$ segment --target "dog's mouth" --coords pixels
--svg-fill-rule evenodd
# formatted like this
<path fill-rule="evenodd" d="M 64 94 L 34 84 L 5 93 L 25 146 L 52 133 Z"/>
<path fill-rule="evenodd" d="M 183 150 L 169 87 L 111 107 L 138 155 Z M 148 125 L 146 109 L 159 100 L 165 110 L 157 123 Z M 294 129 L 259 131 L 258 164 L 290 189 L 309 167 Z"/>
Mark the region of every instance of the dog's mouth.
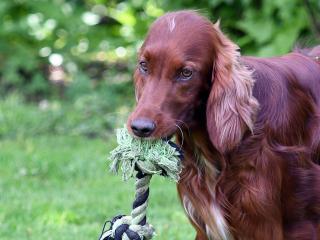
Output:
<path fill-rule="evenodd" d="M 179 156 L 180 160 L 183 160 L 184 153 L 182 148 L 183 147 L 175 143 L 174 138 L 174 134 L 170 134 L 172 135 L 168 135 L 167 137 L 162 138 L 162 140 L 168 143 L 171 147 L 175 148 L 178 153 L 179 151 Z"/>
<path fill-rule="evenodd" d="M 161 138 L 162 140 L 168 142 L 169 141 L 173 141 L 174 134 L 171 134 L 167 136 Z"/>

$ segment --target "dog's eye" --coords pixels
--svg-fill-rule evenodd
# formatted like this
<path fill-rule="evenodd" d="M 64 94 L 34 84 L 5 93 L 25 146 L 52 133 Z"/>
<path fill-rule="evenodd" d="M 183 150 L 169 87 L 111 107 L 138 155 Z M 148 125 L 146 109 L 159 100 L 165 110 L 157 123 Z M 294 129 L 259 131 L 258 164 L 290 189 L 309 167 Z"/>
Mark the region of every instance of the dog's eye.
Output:
<path fill-rule="evenodd" d="M 180 74 L 180 79 L 183 80 L 188 80 L 192 77 L 193 71 L 189 68 L 183 68 Z"/>
<path fill-rule="evenodd" d="M 139 68 L 142 73 L 147 73 L 148 71 L 148 67 L 147 62 L 143 61 L 140 61 L 139 64 Z"/>

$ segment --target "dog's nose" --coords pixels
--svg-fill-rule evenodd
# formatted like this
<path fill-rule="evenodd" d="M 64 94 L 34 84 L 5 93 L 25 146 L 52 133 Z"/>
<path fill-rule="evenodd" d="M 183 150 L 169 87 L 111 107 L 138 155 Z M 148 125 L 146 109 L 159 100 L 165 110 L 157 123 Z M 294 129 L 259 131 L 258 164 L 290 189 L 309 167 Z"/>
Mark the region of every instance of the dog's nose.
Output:
<path fill-rule="evenodd" d="M 133 120 L 131 123 L 131 128 L 134 134 L 139 137 L 146 137 L 150 136 L 155 129 L 155 124 L 152 120 L 145 118 L 140 118 Z"/>

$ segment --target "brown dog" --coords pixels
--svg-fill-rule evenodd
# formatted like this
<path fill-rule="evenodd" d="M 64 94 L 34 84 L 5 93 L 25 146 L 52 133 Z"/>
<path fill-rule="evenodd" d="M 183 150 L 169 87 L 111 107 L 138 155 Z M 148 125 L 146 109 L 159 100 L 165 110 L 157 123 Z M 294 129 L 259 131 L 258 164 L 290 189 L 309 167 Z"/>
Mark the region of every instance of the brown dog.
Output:
<path fill-rule="evenodd" d="M 139 54 L 139 63 L 134 75 L 136 89 L 137 105 L 128 122 L 128 129 L 137 137 L 158 138 L 167 138 L 176 133 L 178 142 L 185 152 L 184 169 L 178 187 L 181 200 L 188 215 L 197 232 L 197 239 L 248 239 L 263 240 L 298 239 L 305 240 L 320 239 L 319 223 L 320 219 L 320 47 L 303 50 L 279 57 L 269 58 L 241 57 L 237 46 L 222 33 L 218 24 L 213 24 L 193 11 L 180 11 L 167 14 L 159 18 L 152 26 Z"/>

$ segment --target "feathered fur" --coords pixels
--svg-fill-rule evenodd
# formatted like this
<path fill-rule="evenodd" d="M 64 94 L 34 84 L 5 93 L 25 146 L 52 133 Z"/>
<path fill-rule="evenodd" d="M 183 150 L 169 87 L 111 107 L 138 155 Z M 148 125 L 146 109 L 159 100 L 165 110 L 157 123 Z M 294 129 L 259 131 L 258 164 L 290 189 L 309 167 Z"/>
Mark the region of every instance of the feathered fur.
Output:
<path fill-rule="evenodd" d="M 308 240 L 320 239 L 320 62 L 320 46 L 291 53 L 280 57 L 268 58 L 242 57 L 236 44 L 224 35 L 217 24 L 212 23 L 194 11 L 181 11 L 166 14 L 153 23 L 137 58 L 147 63 L 147 71 L 142 71 L 138 66 L 134 76 L 138 103 L 128 122 L 129 130 L 132 119 L 141 117 L 151 119 L 156 123 L 156 129 L 149 138 L 161 138 L 176 134 L 185 156 L 183 169 L 178 187 L 178 191 L 187 214 L 197 233 L 196 240 L 218 239 L 269 240 L 295 239 Z M 181 72 L 186 66 L 194 72 L 188 81 L 180 81 Z"/>

